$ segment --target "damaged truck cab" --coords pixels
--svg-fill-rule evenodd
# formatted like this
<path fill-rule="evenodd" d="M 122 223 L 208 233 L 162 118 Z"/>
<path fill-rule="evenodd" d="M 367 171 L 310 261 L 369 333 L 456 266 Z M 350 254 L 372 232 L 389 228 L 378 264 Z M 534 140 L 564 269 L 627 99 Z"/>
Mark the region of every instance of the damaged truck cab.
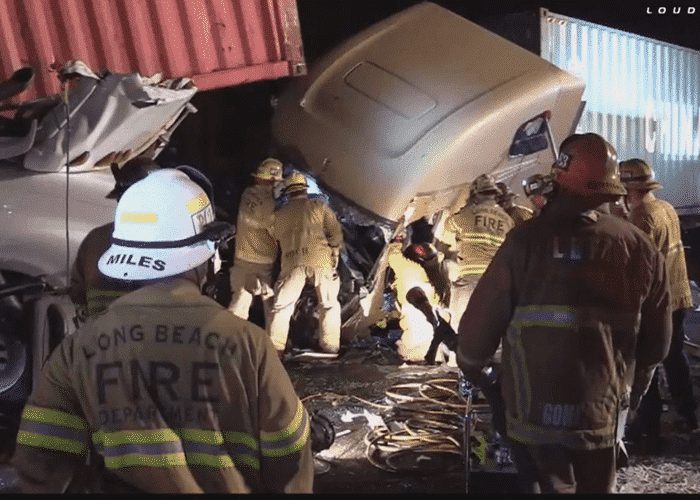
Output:
<path fill-rule="evenodd" d="M 405 10 L 352 37 L 311 66 L 308 75 L 295 79 L 279 98 L 272 125 L 280 155 L 312 175 L 331 200 L 346 229 L 346 254 L 342 257 L 356 283 L 341 290 L 345 337 L 374 322 L 382 303 L 382 271 L 385 266 L 384 251 L 368 259 L 361 240 L 352 238 L 371 229 L 380 228 L 383 248 L 393 234 L 424 216 L 432 220 L 438 233 L 441 219 L 465 205 L 469 184 L 480 174 L 489 173 L 521 193 L 521 181 L 532 174 L 549 172 L 556 145 L 574 130 L 580 111 L 583 81 L 524 49 L 442 7 L 426 2 Z"/>

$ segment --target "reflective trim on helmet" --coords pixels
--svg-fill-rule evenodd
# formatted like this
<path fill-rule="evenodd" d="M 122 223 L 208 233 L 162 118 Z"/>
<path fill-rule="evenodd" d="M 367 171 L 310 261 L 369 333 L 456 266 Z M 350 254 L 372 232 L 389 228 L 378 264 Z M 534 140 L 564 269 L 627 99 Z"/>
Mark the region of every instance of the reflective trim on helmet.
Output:
<path fill-rule="evenodd" d="M 155 213 L 125 212 L 121 214 L 119 221 L 122 223 L 149 224 L 156 224 L 158 221 L 158 215 Z"/>
<path fill-rule="evenodd" d="M 205 208 L 210 204 L 208 197 L 205 193 L 200 193 L 197 197 L 193 198 L 186 202 L 186 208 L 189 213 L 192 214 L 196 213 Z"/>

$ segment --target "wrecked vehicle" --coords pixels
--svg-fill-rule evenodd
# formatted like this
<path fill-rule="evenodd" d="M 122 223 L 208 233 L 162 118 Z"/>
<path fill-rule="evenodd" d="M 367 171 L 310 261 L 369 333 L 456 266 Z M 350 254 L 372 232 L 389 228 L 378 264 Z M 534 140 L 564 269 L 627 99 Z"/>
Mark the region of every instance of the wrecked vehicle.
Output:
<path fill-rule="evenodd" d="M 69 87 L 63 96 L 52 96 L 5 107 L 14 109 L 15 115 L 0 122 L 0 291 L 0 431 L 13 431 L 24 402 L 31 389 L 31 382 L 54 347 L 74 328 L 75 308 L 65 292 L 70 265 L 82 240 L 90 230 L 114 219 L 115 202 L 104 198 L 115 184 L 109 165 L 120 165 L 141 153 L 155 157 L 167 143 L 171 133 L 194 108 L 189 102 L 197 90 L 189 80 L 163 81 L 159 78 L 146 78 L 136 73 L 96 75 L 81 62 L 70 62 L 58 75 Z M 21 73 L 27 85 L 18 85 L 17 71 L 9 81 L 7 98 L 14 96 L 31 82 L 31 68 L 24 68 Z"/>
<path fill-rule="evenodd" d="M 0 22 L 0 43 L 5 49 L 0 62 L 0 80 L 13 80 L 12 74 L 24 65 L 34 68 L 19 73 L 11 84 L 25 102 L 0 102 L 1 126 L 10 124 L 11 133 L 0 132 L 0 182 L 0 303 L 0 435 L 2 445 L 14 440 L 5 438 L 32 386 L 32 363 L 36 372 L 61 337 L 72 332 L 74 308 L 65 292 L 68 269 L 79 245 L 89 230 L 112 220 L 116 204 L 104 196 L 115 186 L 108 163 L 122 164 L 142 151 L 154 158 L 187 113 L 194 111 L 189 101 L 196 92 L 304 74 L 306 70 L 296 0 L 271 0 L 243 6 L 238 2 L 203 0 L 179 4 L 175 12 L 169 2 L 150 2 L 77 0 L 56 3 L 50 8 L 28 8 L 24 0 L 4 0 L 5 15 Z M 82 76 L 61 81 L 54 77 L 64 61 L 83 59 L 89 65 L 72 69 Z M 68 120 L 63 88 L 68 88 Z M 98 23 L 103 29 L 85 29 Z"/>
<path fill-rule="evenodd" d="M 580 112 L 583 81 L 522 48 L 440 6 L 425 2 L 392 16 L 347 40 L 311 66 L 308 75 L 294 80 L 280 96 L 273 118 L 273 134 L 281 155 L 309 173 L 329 196 L 344 225 L 346 249 L 342 269 L 343 338 L 366 334 L 367 328 L 382 316 L 384 256 L 387 242 L 407 225 L 425 216 L 433 223 L 436 237 L 445 218 L 465 204 L 470 182 L 480 174 L 489 173 L 521 193 L 521 180 L 535 173 L 548 172 L 556 153 L 557 144 L 574 130 Z"/>

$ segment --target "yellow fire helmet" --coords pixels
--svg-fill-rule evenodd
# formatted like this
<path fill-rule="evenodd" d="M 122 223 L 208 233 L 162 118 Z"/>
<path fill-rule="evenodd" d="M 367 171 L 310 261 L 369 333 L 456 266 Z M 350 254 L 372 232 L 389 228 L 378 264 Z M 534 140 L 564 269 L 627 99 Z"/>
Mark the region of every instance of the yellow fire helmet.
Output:
<path fill-rule="evenodd" d="M 282 172 L 283 164 L 278 160 L 274 158 L 267 158 L 260 163 L 255 171 L 252 175 L 257 178 L 264 180 L 281 181 L 283 177 Z"/>

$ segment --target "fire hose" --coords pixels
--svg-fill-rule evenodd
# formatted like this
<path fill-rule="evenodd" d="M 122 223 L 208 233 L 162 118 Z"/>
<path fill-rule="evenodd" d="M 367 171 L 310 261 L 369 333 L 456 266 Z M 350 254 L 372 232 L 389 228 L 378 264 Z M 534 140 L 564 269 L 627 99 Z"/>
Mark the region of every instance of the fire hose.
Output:
<path fill-rule="evenodd" d="M 388 472 L 426 471 L 430 470 L 428 464 L 431 460 L 435 467 L 445 471 L 445 460 L 432 460 L 439 457 L 458 458 L 460 468 L 464 454 L 462 443 L 463 425 L 463 417 L 467 408 L 467 403 L 461 400 L 458 391 L 449 387 L 457 387 L 459 379 L 455 378 L 441 378 L 421 382 L 397 384 L 389 387 L 385 392 L 385 403 L 375 403 L 355 396 L 330 393 L 321 393 L 307 396 L 303 401 L 321 397 L 331 401 L 334 405 L 340 402 L 353 400 L 379 409 L 382 413 L 383 424 L 369 429 L 364 437 L 365 456 L 371 465 Z M 406 465 L 409 456 L 413 463 Z"/>

